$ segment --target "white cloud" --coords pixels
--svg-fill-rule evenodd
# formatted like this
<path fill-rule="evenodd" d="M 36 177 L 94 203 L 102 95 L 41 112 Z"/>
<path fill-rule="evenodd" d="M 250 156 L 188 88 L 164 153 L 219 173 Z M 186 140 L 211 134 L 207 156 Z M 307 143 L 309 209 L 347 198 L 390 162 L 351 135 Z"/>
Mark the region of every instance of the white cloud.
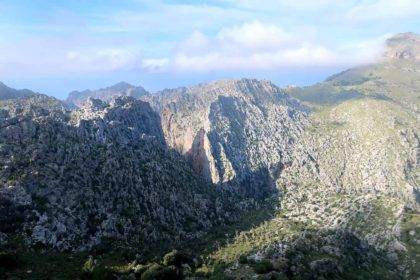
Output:
<path fill-rule="evenodd" d="M 286 45 L 293 44 L 295 40 L 294 36 L 286 32 L 277 26 L 270 24 L 263 24 L 259 21 L 255 21 L 250 23 L 245 23 L 240 26 L 236 26 L 232 28 L 223 28 L 217 35 L 217 40 L 222 43 L 226 43 L 234 45 L 241 45 L 247 49 L 256 50 L 268 49 L 282 45 Z"/>
<path fill-rule="evenodd" d="M 237 7 L 244 8 L 248 9 L 267 10 L 277 9 L 281 7 L 286 7 L 290 8 L 307 10 L 314 9 L 318 9 L 322 7 L 329 6 L 337 6 L 342 4 L 346 2 L 346 0 L 301 0 L 297 1 L 283 0 L 267 0 L 263 1 L 257 0 L 220 0 L 219 2 L 223 3 L 227 3 Z"/>
<path fill-rule="evenodd" d="M 209 30 L 223 26 L 238 21 L 249 19 L 254 15 L 251 11 L 245 11 L 240 9 L 207 4 L 194 4 L 168 3 L 161 0 L 149 1 L 139 0 L 139 4 L 136 8 L 118 11 L 112 14 L 103 16 L 105 20 L 108 24 L 97 26 L 91 26 L 93 31 L 110 32 L 130 32 L 142 34 L 149 36 L 154 36 L 157 34 L 163 34 L 178 35 L 191 30 Z"/>
<path fill-rule="evenodd" d="M 63 75 L 67 75 L 91 73 L 100 73 L 110 71 L 125 69 L 132 69 L 140 67 L 141 60 L 139 55 L 126 48 L 106 47 L 90 46 L 92 47 L 80 46 L 65 46 L 64 42 L 59 42 L 42 38 L 42 40 L 32 40 L 26 41 L 18 46 L 14 44 L 0 44 L 0 75 L 11 77 L 24 75 L 31 77 Z"/>
<path fill-rule="evenodd" d="M 165 58 L 161 59 L 155 59 L 152 58 L 148 59 L 143 59 L 141 65 L 141 67 L 147 70 L 152 71 L 158 71 L 164 68 L 168 65 L 169 61 L 169 60 Z"/>
<path fill-rule="evenodd" d="M 107 48 L 105 49 L 88 50 L 74 51 L 69 51 L 67 52 L 63 61 L 60 66 L 64 71 L 80 71 L 84 72 L 103 71 L 109 71 L 116 70 L 124 68 L 135 68 L 140 61 L 140 58 L 128 50 L 121 48 Z"/>
<path fill-rule="evenodd" d="M 381 52 L 381 48 L 383 41 L 382 37 L 376 40 L 332 47 L 328 47 L 320 43 L 306 38 L 304 34 L 292 34 L 273 24 L 266 24 L 259 21 L 253 21 L 229 28 L 223 28 L 213 36 L 207 36 L 199 32 L 195 32 L 177 47 L 171 57 L 161 59 L 164 63 L 154 65 L 164 71 L 182 71 L 191 72 L 198 71 L 202 72 L 220 70 L 234 71 L 239 70 L 274 70 L 281 68 L 300 66 L 329 66 L 352 65 L 370 62 L 376 59 Z"/>
<path fill-rule="evenodd" d="M 364 0 L 357 4 L 349 10 L 345 16 L 348 20 L 359 21 L 368 21 L 384 19 L 389 20 L 393 19 L 410 17 L 415 16 L 420 16 L 420 4 L 418 0 L 384 0 L 368 1 Z"/>
<path fill-rule="evenodd" d="M 92 73 L 101 75 L 105 71 L 133 70 L 158 71 L 206 71 L 229 70 L 234 71 L 251 70 L 273 70 L 295 66 L 349 66 L 372 61 L 381 53 L 382 39 L 368 41 L 364 40 L 388 30 L 388 25 L 393 25 L 393 31 L 408 27 L 403 18 L 420 15 L 418 0 L 360 0 L 356 1 L 338 0 L 301 0 L 297 1 L 281 0 L 213 0 L 205 4 L 196 4 L 192 1 L 182 4 L 171 1 L 130 0 L 130 9 L 123 5 L 92 14 L 58 13 L 54 10 L 48 13 L 51 17 L 34 24 L 6 22 L 0 26 L 0 75 L 4 77 L 13 76 L 47 76 Z M 387 19 L 385 26 L 379 19 Z M 353 23 L 362 23 L 359 28 Z"/>

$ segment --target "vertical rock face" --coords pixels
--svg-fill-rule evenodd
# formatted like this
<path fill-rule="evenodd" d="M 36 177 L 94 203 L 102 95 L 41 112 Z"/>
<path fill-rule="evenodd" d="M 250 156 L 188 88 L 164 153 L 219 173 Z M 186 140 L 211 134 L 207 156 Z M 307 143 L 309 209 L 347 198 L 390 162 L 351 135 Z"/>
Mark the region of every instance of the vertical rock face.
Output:
<path fill-rule="evenodd" d="M 264 187 L 273 187 L 271 180 L 275 174 L 281 172 L 283 165 L 290 160 L 289 154 L 295 141 L 299 136 L 306 121 L 306 109 L 296 101 L 285 94 L 278 87 L 267 81 L 243 79 L 220 81 L 208 84 L 202 84 L 194 87 L 162 91 L 149 99 L 155 108 L 161 112 L 163 129 L 168 145 L 186 156 L 192 164 L 196 172 L 211 182 L 218 184 L 226 184 L 247 190 L 247 192 L 257 195 L 264 193 Z"/>
<path fill-rule="evenodd" d="M 85 90 L 80 92 L 78 91 L 74 91 L 70 93 L 66 101 L 66 103 L 72 106 L 80 107 L 90 98 L 99 99 L 106 102 L 110 102 L 117 97 L 124 96 L 130 96 L 135 98 L 139 98 L 143 96 L 148 94 L 146 90 L 143 87 L 139 86 L 136 87 L 125 82 L 121 82 L 112 86 L 105 88 L 97 90 Z"/>
<path fill-rule="evenodd" d="M 212 189 L 196 176 L 182 157 L 166 148 L 160 118 L 147 103 L 128 97 L 120 97 L 110 104 L 97 100 L 90 99 L 83 108 L 71 112 L 57 106 L 46 106 L 48 100 L 54 105 L 56 100 L 34 97 L 10 103 L 10 107 L 4 106 L 0 116 L 0 198 L 1 202 L 0 235 L 22 234 L 30 244 L 39 243 L 61 249 L 86 249 L 102 242 L 104 238 L 139 246 L 144 249 L 160 246 L 164 247 L 203 234 L 215 221 L 221 221 L 226 213 L 219 215 Z"/>

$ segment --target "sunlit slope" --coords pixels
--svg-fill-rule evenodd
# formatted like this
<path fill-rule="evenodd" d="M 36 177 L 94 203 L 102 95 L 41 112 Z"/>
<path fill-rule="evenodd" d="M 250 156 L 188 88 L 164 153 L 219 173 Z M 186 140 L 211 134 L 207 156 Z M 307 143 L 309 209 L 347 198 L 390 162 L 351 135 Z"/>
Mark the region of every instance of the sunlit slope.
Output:
<path fill-rule="evenodd" d="M 310 106 L 313 110 L 309 117 L 308 124 L 296 143 L 290 162 L 286 163 L 277 181 L 277 186 L 281 193 L 278 204 L 278 211 L 273 218 L 250 230 L 237 233 L 236 238 L 213 253 L 212 257 L 216 262 L 228 263 L 224 272 L 235 278 L 251 279 L 259 273 L 260 266 L 265 266 L 264 275 L 276 275 L 277 279 L 315 279 L 322 277 L 330 279 L 415 279 L 419 277 L 418 233 L 419 189 L 420 175 L 419 130 L 420 64 L 416 60 L 397 59 L 348 70 L 331 77 L 324 82 L 308 87 L 287 89 L 288 93 Z"/>
<path fill-rule="evenodd" d="M 336 104 L 344 101 L 362 98 L 367 96 L 372 98 L 388 100 L 396 103 L 415 112 L 419 112 L 420 92 L 420 63 L 415 61 L 399 60 L 398 61 L 384 62 L 377 64 L 351 69 L 330 77 L 325 82 L 319 83 L 313 86 L 301 88 L 293 88 L 288 91 L 291 95 L 314 106 L 322 106 Z"/>

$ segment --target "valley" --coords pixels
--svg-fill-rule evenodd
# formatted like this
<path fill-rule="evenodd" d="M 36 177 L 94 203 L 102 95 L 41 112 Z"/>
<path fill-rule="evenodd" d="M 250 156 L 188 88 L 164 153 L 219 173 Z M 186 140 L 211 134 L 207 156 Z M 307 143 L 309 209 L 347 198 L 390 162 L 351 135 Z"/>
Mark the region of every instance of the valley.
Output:
<path fill-rule="evenodd" d="M 0 83 L 0 264 L 0 277 L 8 279 L 352 279 L 419 279 L 420 213 L 420 162 L 419 123 L 420 89 L 419 34 L 403 33 L 388 39 L 383 57 L 376 63 L 348 69 L 312 86 L 280 88 L 269 81 L 253 79 L 226 80 L 153 92 L 123 82 L 100 90 L 75 91 L 64 101 L 28 90 L 15 90 Z"/>

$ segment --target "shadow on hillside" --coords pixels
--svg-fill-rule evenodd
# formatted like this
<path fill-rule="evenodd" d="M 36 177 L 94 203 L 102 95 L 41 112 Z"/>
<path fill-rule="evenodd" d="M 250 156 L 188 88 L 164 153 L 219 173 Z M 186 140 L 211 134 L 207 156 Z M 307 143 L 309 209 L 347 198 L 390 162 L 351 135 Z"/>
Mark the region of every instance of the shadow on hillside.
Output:
<path fill-rule="evenodd" d="M 11 124 L 19 133 L 8 133 L 4 129 L 0 135 L 0 144 L 5 146 L 3 159 L 11 157 L 18 159 L 10 162 L 9 168 L 1 170 L 0 175 L 6 182 L 19 184 L 31 200 L 30 208 L 50 217 L 42 226 L 55 237 L 43 239 L 42 248 L 60 250 L 77 248 L 101 232 L 103 223 L 107 216 L 112 216 L 116 226 L 110 228 L 105 240 L 98 250 L 110 250 L 119 246 L 131 247 L 135 253 L 146 251 L 145 256 L 159 255 L 175 247 L 189 246 L 193 248 L 204 247 L 202 240 L 189 238 L 210 230 L 210 235 L 225 238 L 232 235 L 238 230 L 246 230 L 259 223 L 270 218 L 274 211 L 261 200 L 254 199 L 252 193 L 239 194 L 231 189 L 218 188 L 195 175 L 184 157 L 164 143 L 160 117 L 147 103 L 137 103 L 130 107 L 121 100 L 121 105 L 108 111 L 100 128 L 92 119 L 82 119 L 78 125 L 68 122 L 68 115 L 61 112 L 58 117 L 52 117 L 56 112 L 37 104 L 31 104 L 31 113 L 40 113 L 46 120 L 38 123 L 29 113 L 21 112 L 23 123 Z M 13 235 L 25 235 L 31 238 L 35 226 L 40 218 L 26 209 L 19 209 L 19 202 L 12 201 L 2 193 L 3 204 L 0 210 L 3 214 L 0 225 L 0 231 Z M 65 224 L 65 232 L 56 234 L 55 219 Z M 125 224 L 138 226 L 131 232 L 123 230 Z M 32 162 L 30 156 L 35 151 L 40 155 Z M 35 127 L 36 133 L 31 130 L 23 130 L 26 125 Z M 73 231 L 78 233 L 78 239 L 70 239 Z M 262 169 L 257 176 L 265 176 L 268 172 Z M 15 195 L 14 188 L 8 188 L 11 197 Z M 256 181 L 242 182 L 237 184 L 248 183 L 251 187 Z M 66 244 L 59 248 L 55 244 Z M 3 120 L 8 123 L 11 119 Z"/>

